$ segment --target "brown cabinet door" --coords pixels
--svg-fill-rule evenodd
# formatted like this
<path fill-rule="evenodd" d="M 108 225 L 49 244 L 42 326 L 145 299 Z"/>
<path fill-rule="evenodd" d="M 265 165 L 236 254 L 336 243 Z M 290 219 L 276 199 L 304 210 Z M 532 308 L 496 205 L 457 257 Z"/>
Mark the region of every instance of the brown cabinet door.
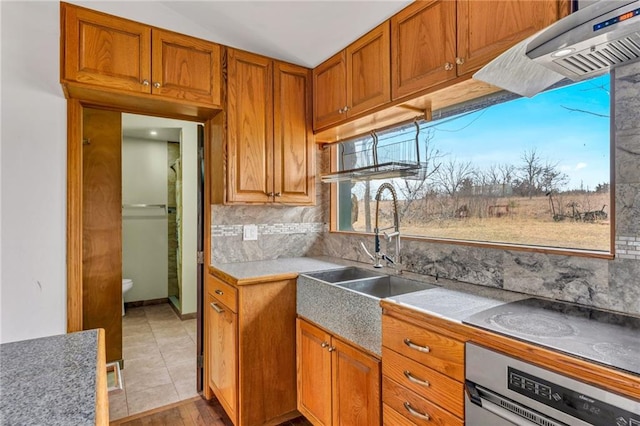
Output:
<path fill-rule="evenodd" d="M 220 302 L 210 294 L 208 294 L 206 308 L 208 316 L 208 367 L 209 385 L 225 410 L 234 423 L 237 416 L 237 315 Z"/>
<path fill-rule="evenodd" d="M 273 133 L 273 62 L 268 58 L 229 48 L 228 55 L 227 147 L 228 151 L 227 188 L 227 202 L 253 202 L 264 203 L 273 201 Z"/>
<path fill-rule="evenodd" d="M 346 48 L 347 90 L 347 115 L 352 116 L 390 101 L 390 45 L 389 20 L 374 29 Z"/>
<path fill-rule="evenodd" d="M 151 67 L 151 28 L 138 23 L 62 3 L 61 10 L 64 22 L 63 72 L 62 80 L 73 81 L 111 88 L 135 92 L 150 93 Z"/>
<path fill-rule="evenodd" d="M 333 338 L 332 344 L 333 408 L 333 425 L 366 426 L 381 425 L 381 394 L 380 361 L 347 344 L 336 338 Z"/>
<path fill-rule="evenodd" d="M 427 88 L 456 77 L 455 63 L 456 53 L 456 2 L 444 0 L 414 2 L 391 18 L 391 59 L 392 98 L 396 99 Z"/>
<path fill-rule="evenodd" d="M 458 65 L 458 76 L 478 69 L 518 42 L 556 21 L 561 17 L 560 2 L 556 0 L 530 1 L 523 0 L 513 1 L 492 0 L 488 1 L 466 0 L 458 0 L 458 60 L 463 63 Z"/>
<path fill-rule="evenodd" d="M 298 410 L 316 425 L 328 426 L 332 424 L 331 378 L 331 354 L 328 349 L 331 342 L 331 336 L 318 328 L 302 320 L 297 319 L 297 344 L 297 386 Z"/>
<path fill-rule="evenodd" d="M 310 71 L 302 67 L 276 62 L 274 72 L 274 178 L 275 202 L 290 204 L 315 204 L 315 188 L 314 143 L 311 125 L 311 90 Z"/>
<path fill-rule="evenodd" d="M 122 136 L 121 113 L 112 111 L 83 108 L 83 140 L 87 141 L 82 148 L 82 316 L 82 326 L 85 330 L 99 328 L 104 328 L 106 333 L 106 362 L 112 362 L 122 360 L 122 204 L 121 191 Z"/>
<path fill-rule="evenodd" d="M 221 57 L 220 46 L 214 43 L 158 29 L 153 29 L 152 38 L 152 93 L 170 98 L 193 102 L 220 105 L 221 81 Z"/>
<path fill-rule="evenodd" d="M 347 95 L 346 82 L 346 60 L 345 51 L 343 50 L 318 66 L 313 71 L 313 99 L 314 129 L 318 129 L 323 128 L 340 121 L 346 118 Z"/>

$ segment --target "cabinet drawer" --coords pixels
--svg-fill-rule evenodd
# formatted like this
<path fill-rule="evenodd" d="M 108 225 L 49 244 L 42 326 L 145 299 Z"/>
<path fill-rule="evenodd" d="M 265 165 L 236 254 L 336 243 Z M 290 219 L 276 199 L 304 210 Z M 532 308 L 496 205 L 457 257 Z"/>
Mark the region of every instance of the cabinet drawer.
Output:
<path fill-rule="evenodd" d="M 383 314 L 382 329 L 382 342 L 384 346 L 450 377 L 462 382 L 464 378 L 464 343 L 445 336 L 396 319 Z"/>
<path fill-rule="evenodd" d="M 430 426 L 434 425 L 441 426 L 463 426 L 463 421 L 447 411 L 419 396 L 413 392 L 386 377 L 383 377 L 383 400 L 386 405 L 407 419 L 413 424 Z"/>
<path fill-rule="evenodd" d="M 414 423 L 410 421 L 397 412 L 392 408 L 386 404 L 383 404 L 382 408 L 383 416 L 383 426 L 414 426 Z"/>
<path fill-rule="evenodd" d="M 383 367 L 383 375 L 442 407 L 459 417 L 463 417 L 464 409 L 464 388 L 462 383 L 458 382 L 419 363 L 401 355 L 387 348 L 383 347 L 382 351 Z"/>
<path fill-rule="evenodd" d="M 208 291 L 211 295 L 217 299 L 229 308 L 232 312 L 237 312 L 237 289 L 233 286 L 224 282 L 217 278 L 209 274 L 208 287 Z"/>

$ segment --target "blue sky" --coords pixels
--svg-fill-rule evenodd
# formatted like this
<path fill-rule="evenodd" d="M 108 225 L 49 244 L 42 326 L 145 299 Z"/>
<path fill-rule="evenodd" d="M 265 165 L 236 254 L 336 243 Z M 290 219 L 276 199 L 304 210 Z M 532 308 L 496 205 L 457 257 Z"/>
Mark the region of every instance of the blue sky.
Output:
<path fill-rule="evenodd" d="M 570 179 L 566 189 L 587 188 L 593 190 L 598 183 L 609 182 L 610 156 L 610 124 L 609 75 L 539 94 L 531 98 L 524 98 L 493 106 L 466 116 L 440 124 L 436 122 L 430 123 L 436 130 L 434 142 L 437 149 L 462 162 L 470 161 L 477 169 L 485 169 L 492 164 L 509 163 L 518 166 L 523 164 L 521 158 L 524 151 L 535 148 L 542 159 L 558 166 Z M 565 108 L 588 111 L 595 114 L 571 111 Z"/>

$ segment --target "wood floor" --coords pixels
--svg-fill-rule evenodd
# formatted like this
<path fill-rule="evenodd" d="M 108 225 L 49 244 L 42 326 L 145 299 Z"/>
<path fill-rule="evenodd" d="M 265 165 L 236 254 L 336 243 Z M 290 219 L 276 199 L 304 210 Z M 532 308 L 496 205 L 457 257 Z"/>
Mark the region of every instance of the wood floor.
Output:
<path fill-rule="evenodd" d="M 195 426 L 201 425 L 216 426 L 233 426 L 233 425 L 221 406 L 215 398 L 210 401 L 205 400 L 199 396 L 190 399 L 131 416 L 116 420 L 110 423 L 111 426 Z M 311 424 L 305 419 L 301 417 L 284 423 L 280 426 L 310 426 Z"/>

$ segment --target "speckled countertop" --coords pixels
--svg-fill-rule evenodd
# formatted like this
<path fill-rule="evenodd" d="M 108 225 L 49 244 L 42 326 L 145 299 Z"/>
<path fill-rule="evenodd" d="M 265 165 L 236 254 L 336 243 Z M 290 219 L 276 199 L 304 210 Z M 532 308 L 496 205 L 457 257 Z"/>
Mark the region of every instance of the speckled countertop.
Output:
<path fill-rule="evenodd" d="M 0 345 L 0 425 L 30 425 L 67 426 L 94 425 L 96 420 L 96 371 L 98 355 L 98 330 L 80 332 L 3 344 Z"/>
<path fill-rule="evenodd" d="M 296 258 L 285 258 L 270 260 L 243 262 L 236 263 L 216 264 L 210 265 L 210 269 L 214 270 L 214 272 L 220 272 L 240 282 L 247 280 L 255 281 L 265 277 L 290 274 L 296 275 L 301 273 L 324 270 L 342 267 L 349 264 L 339 259 L 327 257 L 298 257 Z"/>

